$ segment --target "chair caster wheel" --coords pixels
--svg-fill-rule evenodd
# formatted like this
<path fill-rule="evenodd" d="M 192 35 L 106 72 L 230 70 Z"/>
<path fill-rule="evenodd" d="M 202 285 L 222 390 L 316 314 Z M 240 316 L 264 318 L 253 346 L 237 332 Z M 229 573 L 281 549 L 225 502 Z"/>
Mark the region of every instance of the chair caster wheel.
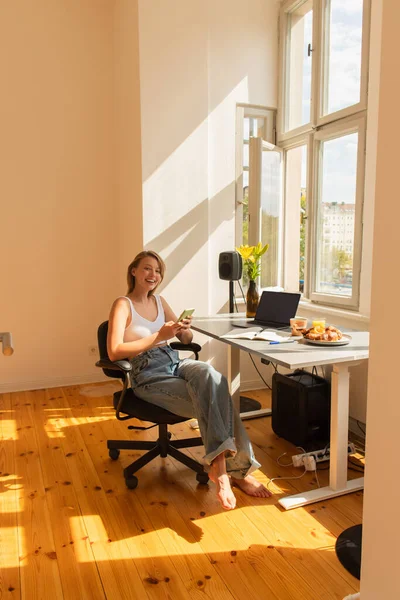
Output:
<path fill-rule="evenodd" d="M 132 475 L 132 476 L 125 479 L 125 482 L 128 489 L 134 489 L 137 487 L 138 483 L 138 479 L 136 476 Z"/>
<path fill-rule="evenodd" d="M 117 460 L 120 454 L 120 450 L 118 449 L 113 448 L 109 450 L 109 457 L 113 460 Z"/>
<path fill-rule="evenodd" d="M 171 431 L 170 433 L 169 431 L 167 435 L 168 439 L 171 439 L 172 435 Z"/>
<path fill-rule="evenodd" d="M 207 473 L 197 473 L 196 478 L 196 480 L 200 483 L 198 484 L 202 484 L 206 485 L 208 483 L 209 479 L 209 478 Z"/>

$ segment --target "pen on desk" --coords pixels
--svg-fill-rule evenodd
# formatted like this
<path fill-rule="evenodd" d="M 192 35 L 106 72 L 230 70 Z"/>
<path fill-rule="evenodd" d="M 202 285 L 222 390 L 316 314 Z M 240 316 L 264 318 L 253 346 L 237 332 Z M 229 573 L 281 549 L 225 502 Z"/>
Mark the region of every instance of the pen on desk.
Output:
<path fill-rule="evenodd" d="M 292 343 L 297 340 L 292 340 L 288 341 L 270 341 L 269 343 L 270 345 L 275 344 L 273 345 L 277 344 L 288 343 Z"/>

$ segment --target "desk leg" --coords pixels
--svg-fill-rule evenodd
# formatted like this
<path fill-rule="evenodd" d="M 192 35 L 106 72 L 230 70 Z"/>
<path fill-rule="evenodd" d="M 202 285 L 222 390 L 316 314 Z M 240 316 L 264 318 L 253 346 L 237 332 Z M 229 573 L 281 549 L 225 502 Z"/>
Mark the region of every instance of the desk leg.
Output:
<path fill-rule="evenodd" d="M 349 369 L 348 364 L 339 364 L 334 364 L 331 379 L 331 415 L 330 470 L 330 488 L 337 490 L 345 488 L 347 481 L 348 447 L 349 396 Z"/>
<path fill-rule="evenodd" d="M 234 406 L 238 410 L 240 410 L 240 349 L 234 346 L 229 344 L 227 345 L 228 355 L 228 383 Z"/>
<path fill-rule="evenodd" d="M 235 407 L 240 411 L 240 349 L 232 345 L 228 345 L 228 378 L 227 376 L 230 391 L 233 401 Z M 240 413 L 241 419 L 245 420 L 267 416 L 271 415 L 271 409 L 267 408 L 268 409 L 262 409 Z"/>
<path fill-rule="evenodd" d="M 335 497 L 363 489 L 364 485 L 364 477 L 347 481 L 349 400 L 349 367 L 355 363 L 338 363 L 333 366 L 331 385 L 331 430 L 330 453 L 330 482 L 329 486 L 282 498 L 279 502 L 285 509 L 294 508 Z"/>

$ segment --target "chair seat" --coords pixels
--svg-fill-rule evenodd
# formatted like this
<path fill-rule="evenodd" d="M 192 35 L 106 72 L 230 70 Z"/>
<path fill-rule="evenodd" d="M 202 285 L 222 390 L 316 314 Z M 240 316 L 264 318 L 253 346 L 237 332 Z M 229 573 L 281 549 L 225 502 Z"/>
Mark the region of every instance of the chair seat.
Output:
<path fill-rule="evenodd" d="M 176 424 L 188 420 L 188 417 L 183 417 L 170 412 L 154 404 L 145 401 L 137 397 L 131 388 L 129 388 L 125 395 L 121 409 L 121 412 L 141 420 L 155 423 L 168 424 Z M 113 394 L 113 400 L 114 408 L 116 409 L 122 392 L 121 390 Z"/>

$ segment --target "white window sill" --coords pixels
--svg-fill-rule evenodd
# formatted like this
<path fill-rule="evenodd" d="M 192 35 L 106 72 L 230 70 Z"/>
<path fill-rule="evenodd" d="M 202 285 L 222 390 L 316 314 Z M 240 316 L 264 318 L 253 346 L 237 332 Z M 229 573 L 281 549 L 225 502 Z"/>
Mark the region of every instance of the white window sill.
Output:
<path fill-rule="evenodd" d="M 340 324 L 342 322 L 348 323 L 351 322 L 367 329 L 369 328 L 369 317 L 358 312 L 328 306 L 324 306 L 320 304 L 316 304 L 306 300 L 300 300 L 298 312 L 305 312 L 304 316 L 309 316 L 314 317 L 323 316 L 336 321 Z"/>
<path fill-rule="evenodd" d="M 343 309 L 320 305 L 306 300 L 300 300 L 298 311 L 297 310 L 298 316 L 303 316 L 309 319 L 316 318 L 320 316 L 325 318 L 330 322 L 337 325 L 341 325 L 343 324 L 355 328 L 361 328 L 365 330 L 369 330 L 369 317 L 360 313 Z M 241 297 L 236 298 L 236 303 L 239 309 L 245 310 L 245 303 Z"/>

